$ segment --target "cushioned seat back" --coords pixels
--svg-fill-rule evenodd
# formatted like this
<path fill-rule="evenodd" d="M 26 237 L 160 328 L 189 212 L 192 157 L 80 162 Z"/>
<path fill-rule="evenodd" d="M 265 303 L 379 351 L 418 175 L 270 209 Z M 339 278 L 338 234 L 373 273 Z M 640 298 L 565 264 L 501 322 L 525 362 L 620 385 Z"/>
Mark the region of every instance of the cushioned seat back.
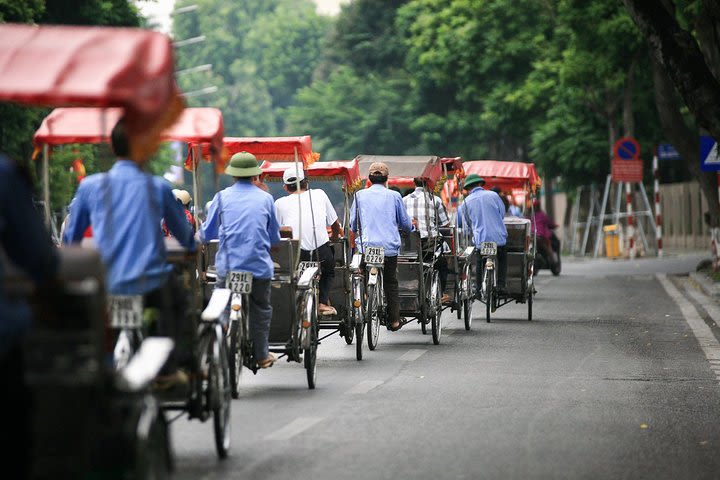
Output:
<path fill-rule="evenodd" d="M 401 243 L 399 255 L 399 260 L 413 260 L 417 261 L 419 257 L 420 241 L 420 236 L 418 232 L 412 232 L 408 234 L 404 233 L 401 234 Z"/>
<path fill-rule="evenodd" d="M 509 217 L 503 220 L 508 234 L 506 246 L 509 252 L 525 252 L 526 246 L 529 245 L 530 227 L 530 220 L 519 218 Z"/>
<path fill-rule="evenodd" d="M 282 239 L 279 243 L 271 248 L 271 257 L 274 265 L 275 273 L 275 277 L 285 277 L 290 276 L 293 274 L 295 267 L 295 258 L 298 246 L 298 240 L 286 239 Z"/>

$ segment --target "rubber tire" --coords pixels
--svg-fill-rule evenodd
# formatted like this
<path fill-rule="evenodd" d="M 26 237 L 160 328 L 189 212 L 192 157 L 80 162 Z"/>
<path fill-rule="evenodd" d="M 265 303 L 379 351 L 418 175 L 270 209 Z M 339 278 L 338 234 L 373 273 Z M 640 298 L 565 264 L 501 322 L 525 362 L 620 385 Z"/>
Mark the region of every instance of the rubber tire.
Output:
<path fill-rule="evenodd" d="M 528 321 L 532 321 L 532 317 L 533 299 L 534 293 L 533 295 L 532 289 L 529 293 L 527 302 L 528 306 Z"/>
<path fill-rule="evenodd" d="M 152 479 L 165 480 L 170 478 L 173 467 L 172 453 L 168 435 L 168 427 L 164 418 L 160 417 L 164 413 L 160 412 L 150 428 L 148 439 L 144 442 L 138 442 L 136 445 L 137 451 L 135 459 L 135 476 L 132 478 L 143 479 Z"/>
<path fill-rule="evenodd" d="M 229 371 L 230 375 L 231 395 L 233 399 L 239 398 L 239 390 L 240 374 L 243 368 L 242 353 L 240 350 L 240 341 L 238 329 L 239 320 L 235 320 L 237 321 L 231 322 L 229 334 L 230 340 L 230 344 L 228 354 Z"/>
<path fill-rule="evenodd" d="M 421 330 L 423 335 L 427 335 L 428 334 L 427 323 L 426 319 L 427 317 L 423 310 L 421 314 L 420 319 Z"/>
<path fill-rule="evenodd" d="M 561 272 L 561 260 L 559 254 L 558 257 L 558 261 L 550 267 L 551 272 L 553 276 L 559 276 Z"/>
<path fill-rule="evenodd" d="M 464 319 L 464 323 L 466 331 L 468 331 L 471 329 L 472 319 L 472 303 L 470 299 L 465 299 L 462 303 L 462 311 Z"/>
<path fill-rule="evenodd" d="M 307 379 L 308 383 L 308 387 L 310 390 L 314 390 L 316 386 L 317 374 L 316 365 L 318 344 L 317 343 L 317 335 L 316 322 L 313 322 L 313 326 L 310 327 L 311 329 L 312 340 L 311 347 L 304 350 L 304 366 L 306 370 Z"/>
<path fill-rule="evenodd" d="M 231 441 L 230 429 L 231 407 L 231 389 L 229 383 L 228 353 L 226 348 L 226 344 L 224 341 L 219 344 L 219 358 L 211 359 L 212 371 L 208 380 L 210 386 L 215 385 L 217 398 L 217 405 L 212 407 L 213 417 L 213 425 L 216 449 L 219 458 L 223 459 L 227 458 Z M 212 377 L 217 377 L 218 380 L 223 379 L 215 383 Z M 221 388 L 223 384 L 226 388 Z"/>
<path fill-rule="evenodd" d="M 442 331 L 441 317 L 442 315 L 441 296 L 440 292 L 439 279 L 437 274 L 433 275 L 433 280 L 431 289 L 435 290 L 431 293 L 434 298 L 435 308 L 434 314 L 431 317 L 431 327 L 433 343 L 435 345 L 439 345 Z"/>
<path fill-rule="evenodd" d="M 491 322 L 491 317 L 492 305 L 494 301 L 494 281 L 493 275 L 485 275 L 486 293 L 486 322 L 489 323 Z"/>
<path fill-rule="evenodd" d="M 360 362 L 363 358 L 363 345 L 365 326 L 363 322 L 359 322 L 355 324 L 356 347 L 356 359 Z"/>
<path fill-rule="evenodd" d="M 344 339 L 347 345 L 352 345 L 354 340 L 355 335 L 355 331 L 351 326 L 347 326 L 346 328 L 345 326 L 345 332 Z M 349 324 L 349 318 L 344 321 L 348 324 Z"/>
<path fill-rule="evenodd" d="M 377 306 L 378 302 L 377 296 L 380 294 L 376 285 L 374 285 L 368 295 L 368 306 L 365 310 L 366 314 L 369 318 L 367 324 L 367 339 L 368 347 L 371 351 L 375 350 L 378 344 L 380 325 L 379 315 L 377 311 Z"/>

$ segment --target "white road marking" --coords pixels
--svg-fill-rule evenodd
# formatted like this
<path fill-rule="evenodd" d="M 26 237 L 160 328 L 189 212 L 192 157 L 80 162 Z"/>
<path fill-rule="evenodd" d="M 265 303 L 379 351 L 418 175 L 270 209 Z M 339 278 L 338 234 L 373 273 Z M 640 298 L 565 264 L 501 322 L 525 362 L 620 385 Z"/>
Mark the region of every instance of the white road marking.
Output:
<path fill-rule="evenodd" d="M 720 360 L 720 344 L 708 326 L 699 314 L 697 310 L 691 302 L 685 298 L 677 288 L 670 282 L 665 274 L 657 274 L 657 278 L 667 293 L 676 304 L 693 332 L 701 347 L 708 361 Z"/>
<path fill-rule="evenodd" d="M 425 353 L 427 352 L 427 350 L 421 349 L 413 349 L 409 350 L 404 354 L 398 358 L 398 360 L 403 361 L 414 361 L 416 360 Z"/>
<path fill-rule="evenodd" d="M 268 434 L 264 438 L 265 441 L 287 440 L 303 432 L 323 420 L 323 418 L 317 417 L 299 417 L 290 423 L 272 433 Z"/>
<path fill-rule="evenodd" d="M 344 393 L 353 395 L 354 394 L 364 394 L 377 387 L 383 384 L 385 382 L 378 380 L 365 380 L 367 381 L 362 381 Z"/>
<path fill-rule="evenodd" d="M 707 301 L 707 298 L 705 297 L 699 292 L 691 288 L 686 290 L 695 301 L 702 305 L 702 306 L 715 323 L 720 323 L 720 308 L 716 305 Z"/>

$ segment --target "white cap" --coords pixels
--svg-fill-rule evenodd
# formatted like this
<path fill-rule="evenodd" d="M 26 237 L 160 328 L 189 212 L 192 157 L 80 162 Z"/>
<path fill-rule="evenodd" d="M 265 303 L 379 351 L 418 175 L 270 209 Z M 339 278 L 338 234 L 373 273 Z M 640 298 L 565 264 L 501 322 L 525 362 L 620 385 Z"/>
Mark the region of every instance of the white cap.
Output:
<path fill-rule="evenodd" d="M 283 174 L 283 181 L 285 185 L 292 184 L 305 180 L 305 175 L 303 170 L 301 166 L 297 165 L 293 165 L 293 166 L 285 170 Z"/>
<path fill-rule="evenodd" d="M 188 205 L 192 199 L 190 193 L 185 190 L 177 189 L 173 189 L 172 192 L 176 198 L 178 200 L 184 205 Z"/>

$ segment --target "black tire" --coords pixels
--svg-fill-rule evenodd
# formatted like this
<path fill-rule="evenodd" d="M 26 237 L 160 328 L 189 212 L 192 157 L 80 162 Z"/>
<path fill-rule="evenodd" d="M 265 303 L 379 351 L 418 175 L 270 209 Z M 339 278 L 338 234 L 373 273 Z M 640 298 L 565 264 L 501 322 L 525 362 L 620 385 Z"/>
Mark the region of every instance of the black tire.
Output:
<path fill-rule="evenodd" d="M 316 388 L 317 370 L 316 372 L 317 349 L 318 346 L 317 341 L 317 335 L 316 322 L 313 322 L 313 326 L 310 327 L 311 334 L 312 336 L 310 348 L 304 350 L 304 365 L 306 372 L 308 384 L 308 388 L 312 390 Z"/>
<path fill-rule="evenodd" d="M 347 345 L 352 345 L 355 335 L 355 331 L 351 324 L 350 319 L 348 318 L 344 320 L 345 324 L 344 329 L 344 339 Z"/>
<path fill-rule="evenodd" d="M 462 301 L 462 310 L 464 321 L 465 328 L 468 332 L 471 328 L 472 320 L 472 303 L 470 299 L 466 299 Z"/>
<path fill-rule="evenodd" d="M 173 457 L 168 436 L 168 427 L 163 415 L 162 411 L 158 411 L 157 416 L 150 427 L 148 438 L 144 441 L 138 442 L 135 460 L 135 474 L 134 478 L 141 480 L 150 479 L 155 479 L 162 480 L 169 479 L 173 468 Z"/>
<path fill-rule="evenodd" d="M 361 322 L 357 322 L 355 326 L 356 340 L 356 359 L 359 361 L 363 359 L 363 351 L 364 329 L 365 325 Z"/>
<path fill-rule="evenodd" d="M 553 276 L 559 276 L 561 272 L 561 261 L 559 253 L 558 256 L 557 262 L 551 265 L 550 269 Z"/>
<path fill-rule="evenodd" d="M 380 294 L 377 285 L 369 287 L 367 308 L 364 310 L 368 319 L 367 324 L 367 338 L 368 348 L 373 352 L 376 348 L 378 343 L 380 326 L 380 322 L 378 309 L 379 299 Z"/>
<path fill-rule="evenodd" d="M 465 303 L 461 300 L 462 301 L 457 302 L 455 307 L 457 318 L 457 320 L 461 320 L 462 319 L 463 309 L 463 304 Z"/>
<path fill-rule="evenodd" d="M 427 335 L 428 334 L 427 323 L 427 314 L 425 313 L 425 309 L 423 308 L 420 318 L 420 320 L 421 330 L 423 335 Z"/>
<path fill-rule="evenodd" d="M 532 289 L 528 292 L 528 297 L 527 301 L 528 307 L 528 321 L 532 321 L 533 296 L 534 296 Z"/>
<path fill-rule="evenodd" d="M 491 313 L 493 309 L 494 297 L 494 277 L 492 272 L 486 270 L 485 280 L 484 278 L 486 289 L 486 322 L 489 323 L 491 322 Z"/>
<path fill-rule="evenodd" d="M 432 303 L 433 312 L 430 319 L 433 343 L 435 345 L 439 345 L 442 331 L 441 318 L 442 314 L 441 297 L 438 274 L 437 273 L 433 276 L 433 280 L 431 286 L 431 297 L 430 299 Z"/>
<path fill-rule="evenodd" d="M 241 344 L 240 331 L 239 326 L 240 320 L 236 320 L 231 322 L 229 333 L 229 349 L 228 353 L 229 369 L 231 391 L 231 395 L 233 399 L 239 398 L 239 385 L 241 372 L 243 367 L 242 354 L 240 346 Z"/>
<path fill-rule="evenodd" d="M 214 434 L 217 454 L 220 459 L 225 459 L 228 455 L 230 444 L 231 387 L 230 386 L 229 373 L 228 354 L 225 341 L 210 344 L 213 352 L 210 358 L 211 366 L 209 382 L 210 388 L 215 391 L 210 396 L 212 400 L 210 405 L 212 405 Z"/>

